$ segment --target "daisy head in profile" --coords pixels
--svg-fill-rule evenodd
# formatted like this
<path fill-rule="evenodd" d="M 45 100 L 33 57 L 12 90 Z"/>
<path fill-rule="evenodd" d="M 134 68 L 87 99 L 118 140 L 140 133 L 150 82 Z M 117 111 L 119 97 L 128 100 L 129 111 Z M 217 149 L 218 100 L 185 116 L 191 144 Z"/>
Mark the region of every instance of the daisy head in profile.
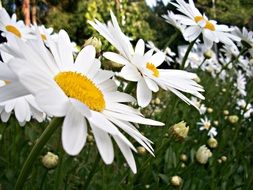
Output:
<path fill-rule="evenodd" d="M 38 26 L 36 25 L 31 25 L 31 30 L 33 34 L 34 32 L 35 36 L 37 31 L 35 30 L 38 30 L 42 39 L 45 43 L 48 41 L 48 38 L 51 38 L 57 35 L 53 33 L 53 28 L 51 27 L 47 28 L 43 25 Z"/>
<path fill-rule="evenodd" d="M 33 94 L 38 104 L 47 115 L 57 117 L 64 117 L 62 128 L 62 144 L 64 149 L 69 155 L 78 155 L 86 143 L 86 138 L 88 134 L 88 125 L 91 128 L 100 154 L 106 164 L 112 163 L 114 156 L 112 137 L 116 142 L 133 172 L 136 173 L 136 167 L 132 151 L 137 151 L 132 144 L 123 134 L 127 134 L 131 136 L 153 155 L 153 150 L 151 146 L 151 142 L 138 131 L 133 123 L 162 126 L 163 123 L 144 118 L 142 114 L 137 110 L 125 104 L 125 103 L 134 101 L 134 98 L 127 94 L 119 92 L 118 93 L 116 83 L 112 80 L 113 72 L 100 69 L 101 65 L 99 60 L 95 58 L 96 53 L 94 47 L 90 45 L 83 48 L 77 56 L 75 60 L 73 59 L 72 46 L 68 35 L 65 31 L 61 30 L 58 37 L 58 41 L 49 41 L 48 48 L 45 47 L 41 38 L 37 38 L 37 42 L 36 46 L 31 46 L 21 40 L 16 39 L 18 45 L 26 50 L 21 55 L 11 60 L 8 65 L 16 74 L 20 82 L 24 85 L 27 92 Z M 15 53 L 16 49 L 5 48 L 10 53 Z M 14 93 L 18 96 L 21 92 Z M 0 100 L 4 97 L 0 95 Z"/>
<path fill-rule="evenodd" d="M 2 95 L 8 97 L 8 101 L 0 101 L 0 118 L 2 122 L 7 122 L 10 118 L 11 115 L 14 115 L 18 122 L 20 126 L 23 126 L 32 119 L 36 119 L 39 122 L 43 122 L 46 118 L 45 114 L 38 105 L 35 99 L 32 95 L 28 93 L 22 94 L 22 84 L 18 80 L 17 75 L 9 68 L 7 63 L 12 59 L 13 59 L 13 55 L 1 51 L 1 55 L 3 62 L 0 61 L 0 91 Z M 15 94 L 15 92 L 21 90 L 18 97 Z M 14 45 L 9 40 L 6 44 L 10 45 L 10 44 Z M 18 47 L 14 46 L 12 47 L 16 49 Z M 11 90 L 16 89 L 13 91 Z"/>
<path fill-rule="evenodd" d="M 24 40 L 31 39 L 33 38 L 33 35 L 29 32 L 31 32 L 31 29 L 25 25 L 23 21 L 17 21 L 17 19 L 16 14 L 13 14 L 11 18 L 4 8 L 0 8 L 0 31 L 4 32 L 3 33 L 2 35 L 6 37 L 10 34 L 15 36 Z"/>
<path fill-rule="evenodd" d="M 185 26 L 186 27 L 183 31 L 182 29 L 181 31 L 184 37 L 187 41 L 193 41 L 199 37 L 202 34 L 205 47 L 208 49 L 212 48 L 214 42 L 216 43 L 221 42 L 224 44 L 231 46 L 234 45 L 234 41 L 241 41 L 239 40 L 241 39 L 236 36 L 231 34 L 232 29 L 225 25 L 220 25 L 214 20 L 209 20 L 207 16 L 206 15 L 201 13 L 196 7 L 193 1 L 194 0 L 189 0 L 189 3 L 187 3 L 183 0 L 175 0 L 175 2 L 171 2 L 177 9 L 179 12 L 183 14 L 184 15 L 179 14 L 171 15 L 173 14 L 169 14 L 165 17 L 168 21 L 168 17 L 174 20 L 174 23 L 177 22 Z"/>
<path fill-rule="evenodd" d="M 142 107 L 146 107 L 150 102 L 152 98 L 152 92 L 157 92 L 160 88 L 171 91 L 188 104 L 195 106 L 191 100 L 185 96 L 182 92 L 189 93 L 201 99 L 204 99 L 204 97 L 200 92 L 204 91 L 203 87 L 195 82 L 194 80 L 198 76 L 195 74 L 180 70 L 164 69 L 157 68 L 164 62 L 165 58 L 165 54 L 160 51 L 154 53 L 154 49 L 145 52 L 145 44 L 143 40 L 139 39 L 134 49 L 129 39 L 121 30 L 114 14 L 111 11 L 111 17 L 112 21 L 109 21 L 107 25 L 102 23 L 97 20 L 94 22 L 89 22 L 93 27 L 115 47 L 120 53 L 106 52 L 102 55 L 106 58 L 112 61 L 123 65 L 120 75 L 125 79 L 129 81 L 137 82 L 137 88 L 136 93 L 137 97 L 138 105 Z"/>

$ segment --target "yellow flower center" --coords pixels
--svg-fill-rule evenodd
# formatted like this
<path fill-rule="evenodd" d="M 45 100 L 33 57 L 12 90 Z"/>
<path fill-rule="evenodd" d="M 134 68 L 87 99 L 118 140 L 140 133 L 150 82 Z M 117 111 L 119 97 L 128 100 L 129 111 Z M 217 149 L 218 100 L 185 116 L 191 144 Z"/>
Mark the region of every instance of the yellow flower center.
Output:
<path fill-rule="evenodd" d="M 46 42 L 47 38 L 45 34 L 41 34 L 41 37 L 44 42 L 45 40 Z"/>
<path fill-rule="evenodd" d="M 208 130 L 211 126 L 211 123 L 210 122 L 206 122 L 205 124 L 204 122 L 204 128 Z"/>
<path fill-rule="evenodd" d="M 104 97 L 100 89 L 89 79 L 85 76 L 79 73 L 70 71 L 68 72 L 61 72 L 54 77 L 54 79 L 56 82 L 68 97 L 74 98 L 80 101 L 90 108 L 92 110 L 101 112 L 104 110 L 105 106 L 105 102 Z"/>
<path fill-rule="evenodd" d="M 202 20 L 204 20 L 206 23 L 207 24 L 203 27 L 212 31 L 215 31 L 215 26 L 209 21 L 205 19 L 201 16 L 197 16 L 195 17 L 194 18 L 195 22 L 197 23 Z"/>
<path fill-rule="evenodd" d="M 155 65 L 151 63 L 147 63 L 146 66 L 146 68 L 153 72 L 153 76 L 158 77 L 159 77 L 159 71 L 155 66 Z"/>
<path fill-rule="evenodd" d="M 21 38 L 21 33 L 20 32 L 15 26 L 11 25 L 8 25 L 5 27 L 7 31 L 12 33 L 18 37 Z"/>

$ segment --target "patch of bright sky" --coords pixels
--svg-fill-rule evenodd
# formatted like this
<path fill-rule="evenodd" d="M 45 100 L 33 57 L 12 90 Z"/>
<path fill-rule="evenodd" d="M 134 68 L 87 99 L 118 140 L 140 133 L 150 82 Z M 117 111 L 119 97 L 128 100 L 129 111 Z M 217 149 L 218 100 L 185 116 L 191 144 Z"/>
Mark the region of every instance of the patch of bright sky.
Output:
<path fill-rule="evenodd" d="M 156 5 L 157 1 L 158 0 L 145 0 L 148 6 L 153 7 Z M 165 4 L 163 5 L 167 5 L 171 0 L 162 0 L 162 2 Z"/>

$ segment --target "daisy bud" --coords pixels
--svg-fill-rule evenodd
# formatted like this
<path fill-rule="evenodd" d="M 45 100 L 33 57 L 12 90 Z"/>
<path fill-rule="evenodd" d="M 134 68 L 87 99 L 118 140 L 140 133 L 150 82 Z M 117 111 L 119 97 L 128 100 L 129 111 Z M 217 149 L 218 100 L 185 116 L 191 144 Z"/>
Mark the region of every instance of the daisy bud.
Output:
<path fill-rule="evenodd" d="M 185 168 L 186 167 L 185 163 L 182 163 L 181 166 L 181 168 Z"/>
<path fill-rule="evenodd" d="M 171 127 L 170 127 L 169 131 L 171 132 L 172 136 L 176 138 L 177 140 L 182 141 L 187 137 L 189 129 L 189 127 L 186 127 L 186 123 L 183 121 L 180 122 L 176 124 Z"/>
<path fill-rule="evenodd" d="M 217 148 L 218 144 L 218 141 L 214 138 L 212 137 L 208 139 L 207 143 L 210 148 Z"/>
<path fill-rule="evenodd" d="M 234 124 L 238 122 L 239 118 L 237 115 L 230 115 L 232 116 L 228 116 L 228 119 L 230 123 Z"/>
<path fill-rule="evenodd" d="M 2 139 L 2 134 L 0 134 L 0 142 Z"/>
<path fill-rule="evenodd" d="M 201 164 L 206 164 L 208 162 L 208 158 L 212 156 L 212 152 L 205 146 L 207 145 L 201 145 L 203 146 L 199 147 L 198 151 L 196 153 L 196 157 L 197 161 Z"/>
<path fill-rule="evenodd" d="M 146 153 L 146 149 L 144 147 L 140 146 L 136 148 L 138 149 L 137 150 L 138 154 L 143 155 L 147 154 Z"/>
<path fill-rule="evenodd" d="M 225 162 L 227 161 L 227 157 L 226 156 L 222 156 L 221 159 L 224 163 Z"/>
<path fill-rule="evenodd" d="M 181 177 L 177 176 L 173 176 L 170 181 L 172 185 L 176 187 L 180 187 L 182 185 L 183 181 Z"/>
<path fill-rule="evenodd" d="M 186 154 L 181 154 L 180 156 L 180 160 L 184 162 L 187 162 L 188 158 Z"/>
<path fill-rule="evenodd" d="M 43 164 L 46 168 L 51 169 L 56 167 L 58 163 L 59 157 L 51 152 L 47 152 L 47 154 L 43 156 L 42 161 Z"/>
<path fill-rule="evenodd" d="M 159 105 L 161 102 L 159 98 L 156 98 L 155 100 L 155 104 Z"/>
<path fill-rule="evenodd" d="M 223 87 L 222 92 L 226 92 L 227 91 L 225 87 L 224 89 Z"/>
<path fill-rule="evenodd" d="M 88 45 L 91 45 L 95 47 L 97 53 L 100 53 L 101 51 L 102 44 L 100 40 L 101 39 L 99 39 L 95 37 L 93 37 L 89 38 L 89 39 L 85 41 L 84 46 L 84 47 Z"/>
<path fill-rule="evenodd" d="M 221 161 L 223 160 L 219 159 L 216 161 L 220 164 L 223 162 Z"/>
<path fill-rule="evenodd" d="M 212 50 L 206 50 L 208 51 L 204 52 L 204 57 L 207 59 L 211 59 L 214 53 Z"/>
<path fill-rule="evenodd" d="M 149 189 L 150 187 L 150 185 L 148 184 L 144 186 L 146 187 L 144 188 Z"/>
<path fill-rule="evenodd" d="M 216 119 L 214 122 L 215 127 L 216 126 L 220 125 L 219 124 L 219 123 Z"/>
<path fill-rule="evenodd" d="M 213 109 L 211 108 L 207 108 L 207 112 L 210 113 L 214 112 L 213 111 Z"/>
<path fill-rule="evenodd" d="M 229 115 L 229 111 L 228 110 L 224 110 L 223 113 L 225 115 Z"/>
<path fill-rule="evenodd" d="M 88 135 L 87 138 L 88 143 L 89 142 L 93 142 L 94 141 L 94 137 L 92 135 Z"/>

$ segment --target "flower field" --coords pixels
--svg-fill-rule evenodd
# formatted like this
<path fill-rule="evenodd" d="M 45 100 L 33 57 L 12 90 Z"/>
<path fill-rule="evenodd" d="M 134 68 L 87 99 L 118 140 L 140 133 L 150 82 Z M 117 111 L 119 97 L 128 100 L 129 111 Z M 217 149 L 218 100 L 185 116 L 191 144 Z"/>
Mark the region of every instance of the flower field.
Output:
<path fill-rule="evenodd" d="M 105 17 L 98 16 L 91 1 L 85 26 L 92 32 L 83 43 L 71 41 L 76 37 L 61 27 L 55 30 L 49 24 L 27 23 L 27 16 L 23 21 L 18 19 L 16 14 L 11 15 L 4 7 L 0 7 L 0 29 L 1 33 L 0 58 L 0 190 L 41 189 L 91 189 L 131 189 L 232 190 L 252 190 L 253 184 L 253 32 L 245 26 L 235 26 L 231 24 L 222 24 L 197 6 L 193 0 L 172 0 L 164 14 L 157 15 L 165 27 L 171 27 L 173 32 L 165 46 L 155 45 L 163 43 L 159 35 L 156 42 L 144 37 L 138 36 L 133 26 L 133 30 L 129 30 L 129 14 L 124 7 L 124 2 L 118 4 L 114 10 L 110 3 Z M 88 18 L 90 9 L 94 12 L 94 17 Z"/>

